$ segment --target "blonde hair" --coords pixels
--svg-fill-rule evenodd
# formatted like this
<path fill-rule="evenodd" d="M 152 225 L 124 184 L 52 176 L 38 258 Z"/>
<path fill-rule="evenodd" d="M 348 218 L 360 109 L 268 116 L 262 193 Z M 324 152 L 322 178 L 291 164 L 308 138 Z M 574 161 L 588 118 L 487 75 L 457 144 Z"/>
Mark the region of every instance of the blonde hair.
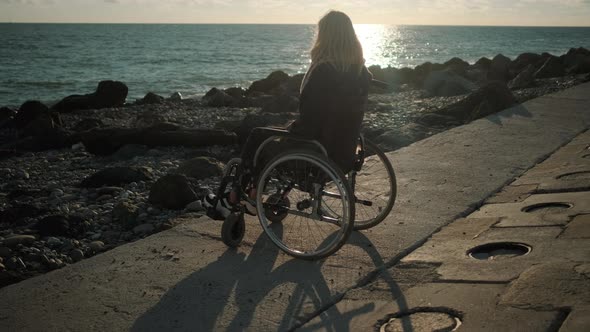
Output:
<path fill-rule="evenodd" d="M 320 19 L 317 28 L 316 39 L 311 51 L 312 66 L 325 62 L 330 63 L 333 67 L 339 71 L 347 71 L 352 67 L 360 72 L 364 63 L 362 46 L 357 37 L 351 20 L 347 15 L 339 11 L 330 11 Z"/>

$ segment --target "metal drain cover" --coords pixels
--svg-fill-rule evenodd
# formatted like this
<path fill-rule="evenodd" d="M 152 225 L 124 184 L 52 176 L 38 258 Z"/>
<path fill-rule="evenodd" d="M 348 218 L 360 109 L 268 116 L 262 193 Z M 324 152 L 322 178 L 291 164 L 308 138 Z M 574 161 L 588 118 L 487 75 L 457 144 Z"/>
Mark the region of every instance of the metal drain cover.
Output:
<path fill-rule="evenodd" d="M 590 171 L 579 171 L 581 172 L 576 172 L 564 174 L 557 177 L 557 179 L 570 181 L 589 180 L 590 180 Z"/>
<path fill-rule="evenodd" d="M 419 331 L 434 331 L 438 332 L 447 331 L 456 331 L 461 324 L 460 318 L 452 314 L 446 312 L 424 309 L 409 313 L 395 314 L 380 322 L 376 330 L 380 332 L 396 332 Z"/>
<path fill-rule="evenodd" d="M 569 203 L 555 202 L 549 202 L 547 203 L 543 203 L 531 205 L 523 208 L 522 211 L 528 213 L 548 214 L 559 213 L 563 212 L 565 210 L 570 209 L 573 205 Z"/>
<path fill-rule="evenodd" d="M 507 259 L 516 257 L 528 254 L 531 250 L 531 247 L 525 244 L 520 243 L 508 242 L 501 242 L 497 243 L 491 243 L 478 246 L 468 251 L 468 255 L 473 258 L 480 260 L 494 260 Z"/>

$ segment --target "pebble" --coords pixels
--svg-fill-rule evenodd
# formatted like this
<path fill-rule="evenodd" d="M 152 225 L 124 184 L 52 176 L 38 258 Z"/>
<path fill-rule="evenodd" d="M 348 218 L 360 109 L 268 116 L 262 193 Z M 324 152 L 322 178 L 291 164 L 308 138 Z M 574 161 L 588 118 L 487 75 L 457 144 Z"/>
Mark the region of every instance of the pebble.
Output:
<path fill-rule="evenodd" d="M 3 265 L 5 264 L 0 263 L 0 272 L 6 270 L 5 266 Z"/>
<path fill-rule="evenodd" d="M 21 258 L 17 257 L 10 257 L 5 263 L 5 265 L 8 269 L 13 270 L 26 269 L 27 266 L 26 265 L 22 260 Z"/>
<path fill-rule="evenodd" d="M 94 241 L 90 243 L 89 242 L 88 247 L 89 249 L 96 253 L 102 251 L 104 247 L 104 243 L 101 241 Z"/>
<path fill-rule="evenodd" d="M 199 200 L 193 202 L 188 204 L 185 208 L 185 211 L 188 212 L 199 212 L 203 210 L 202 202 Z"/>
<path fill-rule="evenodd" d="M 109 200 L 113 198 L 113 196 L 109 195 L 103 195 L 99 196 L 96 200 L 96 201 L 100 202 Z"/>
<path fill-rule="evenodd" d="M 12 250 L 10 248 L 6 247 L 0 247 L 0 257 L 7 257 L 11 255 L 12 254 Z"/>
<path fill-rule="evenodd" d="M 56 197 L 60 197 L 64 195 L 64 191 L 61 189 L 56 189 L 51 192 L 51 196 Z"/>
<path fill-rule="evenodd" d="M 82 250 L 78 249 L 75 249 L 71 251 L 70 254 L 71 259 L 75 262 L 77 262 L 83 259 L 84 258 L 84 254 Z"/>
<path fill-rule="evenodd" d="M 55 237 L 48 237 L 46 240 L 46 244 L 50 247 L 54 248 L 58 247 L 62 245 L 62 241 L 59 239 Z"/>
<path fill-rule="evenodd" d="M 146 223 L 147 224 L 142 224 L 137 226 L 133 228 L 133 232 L 136 234 L 149 234 L 153 232 L 155 228 L 152 224 Z"/>
<path fill-rule="evenodd" d="M 26 171 L 22 169 L 17 169 L 15 173 L 15 176 L 20 179 L 29 179 L 30 177 L 29 173 Z"/>

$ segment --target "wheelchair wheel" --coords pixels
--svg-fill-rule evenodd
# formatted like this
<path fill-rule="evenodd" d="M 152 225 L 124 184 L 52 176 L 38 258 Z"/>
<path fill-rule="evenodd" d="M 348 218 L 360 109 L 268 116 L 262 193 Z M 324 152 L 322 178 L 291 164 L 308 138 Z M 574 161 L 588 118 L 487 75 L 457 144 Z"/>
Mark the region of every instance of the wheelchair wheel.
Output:
<path fill-rule="evenodd" d="M 286 253 L 295 257 L 310 260 L 320 259 L 328 256 L 335 252 L 346 242 L 353 228 L 354 205 L 350 188 L 345 176 L 335 165 L 324 157 L 308 151 L 288 151 L 272 159 L 262 171 L 258 179 L 256 203 L 259 219 L 263 229 L 273 243 Z M 281 209 L 278 214 L 267 214 L 266 210 Z M 332 192 L 328 193 L 324 190 L 328 186 L 333 187 Z M 336 214 L 325 214 L 325 210 L 336 211 Z M 283 201 L 278 207 L 276 202 L 281 202 L 280 196 Z M 279 214 L 282 222 L 276 222 L 278 218 Z"/>
<path fill-rule="evenodd" d="M 228 247 L 237 247 L 241 242 L 244 236 L 245 232 L 245 222 L 244 217 L 242 213 L 230 213 L 226 218 L 223 223 L 221 232 L 222 240 Z"/>
<path fill-rule="evenodd" d="M 382 222 L 392 210 L 397 195 L 396 177 L 391 163 L 383 151 L 375 144 L 365 139 L 363 148 L 364 154 L 364 158 L 361 169 L 357 172 L 354 181 L 353 187 L 355 198 L 355 214 L 354 229 L 359 230 L 371 228 Z"/>

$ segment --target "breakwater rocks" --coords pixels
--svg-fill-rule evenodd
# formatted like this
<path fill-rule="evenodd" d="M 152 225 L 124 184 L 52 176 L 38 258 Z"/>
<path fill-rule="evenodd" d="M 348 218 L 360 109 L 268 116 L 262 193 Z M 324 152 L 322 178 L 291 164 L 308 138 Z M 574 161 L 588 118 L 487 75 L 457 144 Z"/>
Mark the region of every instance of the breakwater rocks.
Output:
<path fill-rule="evenodd" d="M 202 214 L 199 198 L 216 188 L 223 164 L 236 155 L 251 129 L 260 126 L 283 126 L 296 118 L 302 75 L 291 76 L 277 71 L 245 88 L 212 89 L 200 99 L 183 99 L 178 92 L 167 98 L 150 93 L 140 100 L 127 102 L 127 85 L 116 81 L 100 82 L 95 92 L 67 97 L 52 106 L 36 101 L 27 101 L 17 109 L 0 108 L 0 241 L 0 287 L 73 263 L 114 247 L 172 227 L 185 217 L 195 218 Z M 573 49 L 563 56 L 524 54 L 513 60 L 500 56 L 470 64 L 455 58 L 443 64 L 425 64 L 412 69 L 370 67 L 376 78 L 388 82 L 388 90 L 375 89 L 370 96 L 363 133 L 386 149 L 396 149 L 433 134 L 495 112 L 522 101 L 588 81 L 590 55 L 586 49 Z"/>

